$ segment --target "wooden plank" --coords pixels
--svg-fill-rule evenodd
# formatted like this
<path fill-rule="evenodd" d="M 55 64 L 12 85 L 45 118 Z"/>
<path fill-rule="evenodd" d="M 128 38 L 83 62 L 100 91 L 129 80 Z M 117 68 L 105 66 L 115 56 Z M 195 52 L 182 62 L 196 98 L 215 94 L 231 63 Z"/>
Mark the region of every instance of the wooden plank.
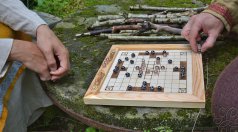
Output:
<path fill-rule="evenodd" d="M 195 53 L 193 51 L 192 56 L 192 68 L 193 84 L 192 82 L 193 88 L 193 95 L 197 96 L 199 98 L 205 102 L 205 97 L 204 80 L 203 69 L 202 58 L 201 54 Z"/>

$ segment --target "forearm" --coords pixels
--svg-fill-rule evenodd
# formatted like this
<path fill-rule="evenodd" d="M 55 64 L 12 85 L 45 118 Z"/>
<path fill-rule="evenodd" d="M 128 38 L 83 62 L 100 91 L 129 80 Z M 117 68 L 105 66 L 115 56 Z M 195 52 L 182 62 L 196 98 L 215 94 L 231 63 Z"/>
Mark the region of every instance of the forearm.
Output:
<path fill-rule="evenodd" d="M 210 6 L 204 11 L 203 12 L 209 13 L 215 16 L 220 19 L 223 23 L 228 32 L 230 31 L 235 24 L 237 24 L 238 20 L 238 15 L 237 11 L 238 7 L 238 0 L 213 0 Z"/>
<path fill-rule="evenodd" d="M 0 0 L 0 21 L 11 27 L 13 29 L 17 31 L 22 31 L 30 35 L 35 36 L 36 36 L 36 31 L 39 26 L 43 24 L 47 24 L 34 12 L 33 12 L 25 7 L 23 3 L 19 0 Z"/>
<path fill-rule="evenodd" d="M 7 67 L 6 63 L 9 55 L 11 51 L 13 40 L 11 39 L 0 39 L 0 78 L 3 77 L 6 71 L 6 65 Z"/>

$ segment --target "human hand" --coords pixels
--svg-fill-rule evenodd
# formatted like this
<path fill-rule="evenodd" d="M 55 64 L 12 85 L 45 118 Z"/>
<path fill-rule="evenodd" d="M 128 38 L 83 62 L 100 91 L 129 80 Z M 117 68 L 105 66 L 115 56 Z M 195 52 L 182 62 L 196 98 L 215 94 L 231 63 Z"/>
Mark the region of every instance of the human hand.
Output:
<path fill-rule="evenodd" d="M 68 51 L 65 47 L 49 27 L 45 25 L 42 25 L 37 28 L 37 45 L 39 48 L 43 53 L 46 59 L 48 67 L 49 67 L 51 76 L 52 76 L 51 80 L 56 80 L 62 77 L 67 74 L 70 68 L 69 55 Z M 58 66 L 57 63 L 56 58 L 59 62 Z"/>
<path fill-rule="evenodd" d="M 39 74 L 39 76 L 42 81 L 46 81 L 51 79 L 51 77 L 47 64 L 46 60 L 44 56 L 40 50 L 36 45 L 31 42 L 19 40 L 14 40 L 13 43 L 11 51 L 8 59 L 12 61 L 19 61 L 23 63 L 26 67 Z"/>
<path fill-rule="evenodd" d="M 201 38 L 199 33 L 202 31 L 204 33 L 208 35 L 208 37 L 205 42 L 202 46 L 201 51 L 204 52 L 208 49 L 214 46 L 215 43 L 217 38 L 224 28 L 224 25 L 221 20 L 220 20 L 216 17 L 208 13 L 200 13 L 200 14 L 192 16 L 190 20 L 188 22 L 184 27 L 182 31 L 182 36 L 184 36 L 186 40 L 188 40 L 189 41 L 193 51 L 196 52 L 198 51 L 197 46 L 197 42 L 195 41 L 199 41 Z"/>

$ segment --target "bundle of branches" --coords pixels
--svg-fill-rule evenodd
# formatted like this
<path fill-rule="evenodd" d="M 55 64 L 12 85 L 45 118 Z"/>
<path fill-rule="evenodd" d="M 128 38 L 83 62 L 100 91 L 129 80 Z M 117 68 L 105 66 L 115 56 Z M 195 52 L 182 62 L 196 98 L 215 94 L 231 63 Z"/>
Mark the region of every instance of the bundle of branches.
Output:
<path fill-rule="evenodd" d="M 187 23 L 191 16 L 203 11 L 207 7 L 193 8 L 173 8 L 157 7 L 143 6 L 137 5 L 135 6 L 130 6 L 130 10 L 142 10 L 142 11 L 146 10 L 157 11 L 157 13 L 149 14 L 142 14 L 126 13 L 115 15 L 102 15 L 98 16 L 98 20 L 90 27 L 91 31 L 86 33 L 76 34 L 77 37 L 83 36 L 94 35 L 98 35 L 102 37 L 106 37 L 112 40 L 134 40 L 143 41 L 143 40 L 147 41 L 170 40 L 185 40 L 181 35 L 181 30 L 185 23 Z M 168 35 L 161 34 L 161 32 L 166 33 Z M 100 30 L 94 30 L 98 28 Z"/>

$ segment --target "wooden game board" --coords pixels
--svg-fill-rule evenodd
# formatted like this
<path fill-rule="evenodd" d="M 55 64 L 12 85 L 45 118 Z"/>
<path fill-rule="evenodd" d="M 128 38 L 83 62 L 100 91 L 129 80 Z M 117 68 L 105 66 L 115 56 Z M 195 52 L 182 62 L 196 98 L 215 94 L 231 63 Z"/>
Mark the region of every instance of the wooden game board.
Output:
<path fill-rule="evenodd" d="M 204 85 L 202 61 L 201 54 L 192 52 L 189 45 L 185 44 L 142 44 L 140 45 L 113 45 L 102 64 L 84 97 L 85 104 L 106 105 L 135 106 L 162 107 L 171 107 L 194 108 L 205 108 L 205 98 Z"/>

